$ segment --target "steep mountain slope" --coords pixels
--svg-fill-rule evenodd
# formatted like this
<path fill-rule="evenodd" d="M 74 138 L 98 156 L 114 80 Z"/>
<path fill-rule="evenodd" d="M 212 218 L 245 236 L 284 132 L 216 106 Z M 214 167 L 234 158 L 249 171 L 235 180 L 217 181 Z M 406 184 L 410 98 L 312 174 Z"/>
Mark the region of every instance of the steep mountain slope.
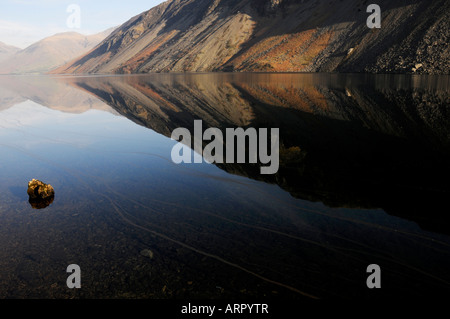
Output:
<path fill-rule="evenodd" d="M 20 51 L 20 48 L 8 45 L 2 42 L 0 42 L 0 62 L 4 60 L 9 58 L 19 51 Z"/>
<path fill-rule="evenodd" d="M 108 30 L 94 35 L 87 36 L 74 32 L 69 32 L 57 34 L 46 38 L 33 44 L 26 48 L 17 52 L 8 58 L 0 62 L 0 74 L 28 74 L 45 73 L 57 67 L 66 63 L 72 59 L 91 50 L 111 33 L 113 29 Z"/>
<path fill-rule="evenodd" d="M 445 0 L 377 0 L 382 10 L 382 29 L 369 29 L 366 23 L 368 16 L 367 7 L 370 3 L 365 0 L 169 0 L 150 10 L 134 17 L 120 27 L 89 53 L 53 71 L 52 73 L 132 73 L 200 71 L 301 71 L 389 72 L 450 73 L 450 52 L 448 46 L 450 14 L 450 2 Z"/>

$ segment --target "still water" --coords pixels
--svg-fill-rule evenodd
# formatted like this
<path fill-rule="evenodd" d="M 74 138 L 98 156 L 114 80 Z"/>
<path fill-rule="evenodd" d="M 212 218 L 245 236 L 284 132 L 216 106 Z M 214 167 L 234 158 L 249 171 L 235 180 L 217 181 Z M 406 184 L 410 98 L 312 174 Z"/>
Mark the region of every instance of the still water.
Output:
<path fill-rule="evenodd" d="M 0 298 L 329 298 L 360 298 L 444 295 L 450 293 L 450 219 L 448 215 L 450 140 L 450 76 L 298 74 L 154 74 L 134 76 L 48 77 L 0 77 Z M 170 138 L 173 129 L 183 127 L 193 132 L 195 119 L 202 119 L 204 128 L 280 128 L 280 168 L 276 175 L 261 175 L 257 166 L 248 164 L 173 164 L 170 151 L 177 142 Z M 45 209 L 34 209 L 28 201 L 27 182 L 34 178 L 52 184 L 56 193 L 54 201 Z M 66 267 L 75 263 L 81 267 L 81 289 L 68 289 Z M 382 289 L 374 290 L 367 287 L 367 267 L 372 264 L 380 265 Z"/>

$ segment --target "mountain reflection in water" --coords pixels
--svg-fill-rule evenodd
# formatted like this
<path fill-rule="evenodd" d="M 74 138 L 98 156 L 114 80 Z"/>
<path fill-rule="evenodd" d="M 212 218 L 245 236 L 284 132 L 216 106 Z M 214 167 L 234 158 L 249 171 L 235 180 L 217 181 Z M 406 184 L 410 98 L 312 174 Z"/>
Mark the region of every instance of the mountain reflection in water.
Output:
<path fill-rule="evenodd" d="M 134 76 L 41 77 L 0 77 L 0 148 L 4 155 L 0 171 L 5 177 L 4 201 L 0 203 L 3 243 L 15 243 L 5 247 L 1 257 L 3 269 L 12 271 L 0 274 L 5 287 L 0 296 L 94 297 L 207 298 L 236 297 L 372 297 L 374 293 L 365 286 L 367 265 L 379 263 L 383 272 L 383 296 L 424 295 L 450 291 L 450 220 L 445 210 L 450 191 L 450 128 L 449 77 L 443 76 L 302 74 L 155 74 Z M 280 128 L 280 169 L 276 175 L 260 175 L 259 166 L 246 164 L 176 165 L 170 161 L 170 151 L 175 142 L 169 139 L 174 128 L 185 127 L 192 132 L 195 119 L 203 120 L 203 128 Z M 55 180 L 61 193 L 49 207 L 32 215 L 23 204 L 18 181 L 36 177 L 23 175 L 33 169 Z M 64 274 L 54 275 L 55 263 L 63 269 L 71 263 L 80 263 L 85 284 L 80 291 L 66 291 Z M 31 114 L 47 121 L 43 128 L 58 134 L 50 136 L 39 127 L 35 118 L 27 119 Z M 38 238 L 32 245 L 21 233 Z M 48 111 L 29 105 L 27 101 L 48 107 Z M 138 254 L 149 249 L 152 253 Z"/>
<path fill-rule="evenodd" d="M 282 147 L 280 151 L 281 168 L 276 176 L 262 176 L 253 165 L 221 164 L 217 165 L 228 172 L 277 184 L 297 198 L 322 202 L 331 207 L 380 208 L 391 214 L 412 219 L 427 229 L 450 233 L 450 217 L 443 211 L 449 194 L 450 125 L 449 88 L 448 77 L 434 77 L 343 75 L 321 75 L 265 74 L 229 75 L 205 74 L 201 75 L 169 75 L 101 78 L 69 79 L 70 83 L 92 93 L 112 107 L 119 113 L 137 123 L 169 137 L 175 128 L 187 127 L 193 136 L 194 119 L 203 119 L 204 130 L 213 126 L 222 129 L 237 127 L 280 128 Z"/>

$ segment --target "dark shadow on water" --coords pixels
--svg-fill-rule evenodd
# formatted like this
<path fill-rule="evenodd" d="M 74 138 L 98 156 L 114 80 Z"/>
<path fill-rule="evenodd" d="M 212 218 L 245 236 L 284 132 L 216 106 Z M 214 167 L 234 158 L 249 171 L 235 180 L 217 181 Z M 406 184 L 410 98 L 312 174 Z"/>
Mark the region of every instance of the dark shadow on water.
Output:
<path fill-rule="evenodd" d="M 8 188 L 11 194 L 15 197 L 21 201 L 27 201 L 29 197 L 27 193 L 26 188 L 18 186 L 9 186 Z"/>

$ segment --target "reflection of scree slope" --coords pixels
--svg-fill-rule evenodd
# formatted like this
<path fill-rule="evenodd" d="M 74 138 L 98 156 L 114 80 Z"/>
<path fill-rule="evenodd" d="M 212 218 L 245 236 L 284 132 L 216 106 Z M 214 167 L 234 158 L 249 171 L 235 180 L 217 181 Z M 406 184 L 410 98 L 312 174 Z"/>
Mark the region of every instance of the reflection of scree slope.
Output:
<path fill-rule="evenodd" d="M 157 74 L 144 77 L 114 77 L 74 78 L 71 84 L 90 92 L 110 105 L 119 113 L 137 123 L 169 137 L 175 128 L 185 127 L 194 135 L 194 119 L 202 118 L 204 128 L 217 127 L 223 129 L 231 127 L 280 127 L 280 168 L 276 175 L 260 175 L 259 165 L 243 164 L 215 164 L 220 168 L 230 173 L 277 184 L 295 197 L 320 202 L 332 207 L 383 208 L 390 214 L 416 220 L 425 227 L 448 233 L 450 228 L 449 216 L 438 208 L 446 198 L 441 195 L 448 193 L 450 146 L 448 139 L 450 127 L 446 101 L 448 94 L 442 88 L 442 81 L 435 82 L 431 79 L 415 88 L 402 85 L 409 76 L 369 76 L 374 82 L 367 81 L 367 76 L 311 74 L 307 75 L 289 74 L 213 74 L 171 75 Z M 303 104 L 298 103 L 299 98 L 304 100 Z"/>

